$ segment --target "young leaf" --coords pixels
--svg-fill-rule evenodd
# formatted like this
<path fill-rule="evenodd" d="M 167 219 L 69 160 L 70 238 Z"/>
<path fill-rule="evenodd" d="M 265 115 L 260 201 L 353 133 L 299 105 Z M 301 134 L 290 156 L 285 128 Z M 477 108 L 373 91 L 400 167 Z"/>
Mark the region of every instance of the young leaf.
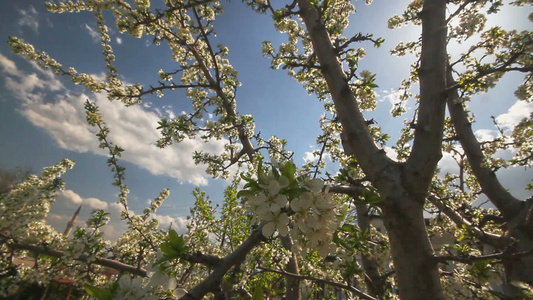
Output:
<path fill-rule="evenodd" d="M 288 162 L 282 167 L 281 171 L 282 175 L 289 179 L 289 181 L 291 184 L 294 180 L 294 176 L 296 168 L 296 166 L 292 163 Z"/>
<path fill-rule="evenodd" d="M 179 258 L 181 254 L 181 253 L 174 249 L 169 242 L 164 242 L 160 244 L 160 248 L 161 250 L 167 257 L 172 258 Z"/>
<path fill-rule="evenodd" d="M 91 296 L 99 300 L 111 300 L 112 298 L 112 293 L 110 289 L 103 289 L 95 286 L 89 285 L 84 285 L 84 288 L 87 293 Z"/>

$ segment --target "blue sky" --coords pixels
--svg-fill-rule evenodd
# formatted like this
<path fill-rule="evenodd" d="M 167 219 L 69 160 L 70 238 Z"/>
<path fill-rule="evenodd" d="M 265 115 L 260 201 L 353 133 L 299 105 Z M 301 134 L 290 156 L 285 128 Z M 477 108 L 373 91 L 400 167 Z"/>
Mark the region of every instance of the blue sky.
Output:
<path fill-rule="evenodd" d="M 92 14 L 51 14 L 46 11 L 42 1 L 16 1 L 0 1 L 0 55 L 0 148 L 0 167 L 4 170 L 26 165 L 36 172 L 65 158 L 73 159 L 77 166 L 64 176 L 67 186 L 52 209 L 50 222 L 61 231 L 79 204 L 83 204 L 79 225 L 83 224 L 92 209 L 104 208 L 112 212 L 113 222 L 105 231 L 112 238 L 124 227 L 118 223 L 117 189 L 111 185 L 112 175 L 107 166 L 105 152 L 98 148 L 98 141 L 85 123 L 83 102 L 88 98 L 98 103 L 110 128 L 113 141 L 125 149 L 123 164 L 126 168 L 126 183 L 130 188 L 130 208 L 139 213 L 163 188 L 171 188 L 171 195 L 158 214 L 162 225 L 174 224 L 182 229 L 188 209 L 193 202 L 191 192 L 197 185 L 206 190 L 216 204 L 220 200 L 227 181 L 209 179 L 202 166 L 195 166 L 192 160 L 193 150 L 220 151 L 223 141 L 206 143 L 194 139 L 162 150 L 155 147 L 157 121 L 160 116 L 174 116 L 190 109 L 190 103 L 180 91 L 161 98 L 147 96 L 141 106 L 126 108 L 119 103 L 107 101 L 102 95 L 94 95 L 11 53 L 7 43 L 8 36 L 14 35 L 50 54 L 66 67 L 74 66 L 78 71 L 102 76 L 105 68 L 99 39 Z M 252 114 L 263 137 L 274 135 L 288 140 L 288 150 L 295 151 L 294 160 L 300 165 L 314 148 L 316 136 L 320 133 L 318 122 L 323 106 L 282 70 L 270 70 L 268 59 L 261 55 L 261 42 L 268 39 L 275 44 L 285 41 L 285 35 L 276 32 L 269 16 L 255 14 L 239 1 L 224 2 L 226 12 L 216 20 L 217 38 L 214 43 L 223 43 L 230 48 L 229 59 L 237 70 L 242 84 L 237 93 L 238 111 L 242 114 Z M 411 57 L 392 57 L 387 53 L 400 41 L 410 41 L 418 38 L 420 28 L 408 27 L 392 31 L 387 28 L 387 19 L 394 14 L 400 14 L 408 2 L 375 0 L 371 6 L 366 6 L 363 1 L 354 1 L 358 13 L 353 16 L 346 34 L 371 33 L 387 40 L 379 50 L 364 44 L 368 56 L 360 63 L 360 70 L 368 69 L 377 74 L 379 105 L 377 110 L 367 114 L 367 118 L 375 118 L 389 136 L 397 137 L 404 118 L 412 118 L 412 113 L 393 120 L 388 114 L 395 97 L 395 90 L 407 75 Z M 155 85 L 159 68 L 170 72 L 174 67 L 169 59 L 169 50 L 163 46 L 157 47 L 151 44 L 149 37 L 136 39 L 119 33 L 109 25 L 118 69 L 124 81 Z M 502 125 L 510 126 L 533 110 L 532 104 L 516 103 L 513 91 L 522 78 L 520 74 L 504 76 L 499 86 L 488 94 L 473 98 L 471 109 L 479 116 L 474 126 L 479 137 L 496 136 L 490 115 L 498 116 Z M 507 11 L 492 22 L 509 28 L 526 29 L 532 25 L 527 18 L 530 8 L 520 8 Z M 522 188 L 531 180 L 532 170 L 515 169 L 500 173 L 508 187 L 520 197 L 528 195 Z M 448 156 L 440 163 L 443 170 L 454 169 Z M 453 45 L 448 51 L 458 54 L 465 46 Z M 510 156 L 510 152 L 501 155 Z"/>

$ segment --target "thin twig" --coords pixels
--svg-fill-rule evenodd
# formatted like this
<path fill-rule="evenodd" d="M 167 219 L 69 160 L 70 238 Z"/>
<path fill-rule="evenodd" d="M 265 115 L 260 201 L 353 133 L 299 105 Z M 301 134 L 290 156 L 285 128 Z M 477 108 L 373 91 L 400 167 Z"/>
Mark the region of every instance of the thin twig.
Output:
<path fill-rule="evenodd" d="M 510 253 L 502 252 L 488 255 L 478 256 L 461 256 L 447 255 L 443 256 L 439 255 L 434 255 L 433 257 L 437 262 L 443 263 L 449 261 L 456 261 L 464 263 L 472 263 L 476 261 L 479 261 L 493 259 L 513 259 L 531 255 L 533 255 L 533 249 L 529 250 L 515 253 Z"/>
<path fill-rule="evenodd" d="M 271 272 L 291 277 L 296 278 L 303 280 L 309 280 L 329 285 L 343 289 L 348 291 L 361 298 L 369 300 L 377 300 L 377 299 L 369 295 L 358 289 L 351 286 L 347 285 L 341 283 L 309 276 L 299 275 L 291 273 L 284 271 L 272 269 L 260 266 L 259 269 L 267 272 Z"/>

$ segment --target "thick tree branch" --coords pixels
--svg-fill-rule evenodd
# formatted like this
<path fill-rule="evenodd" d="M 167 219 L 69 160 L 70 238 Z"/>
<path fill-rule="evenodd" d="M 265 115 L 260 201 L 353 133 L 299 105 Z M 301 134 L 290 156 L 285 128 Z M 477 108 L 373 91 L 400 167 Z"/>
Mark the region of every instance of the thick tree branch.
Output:
<path fill-rule="evenodd" d="M 497 177 L 494 171 L 485 165 L 485 156 L 472 130 L 471 124 L 468 120 L 468 116 L 459 98 L 457 87 L 449 91 L 447 103 L 451 119 L 457 134 L 458 139 L 466 154 L 469 163 L 475 176 L 476 176 L 483 192 L 498 209 L 499 209 L 506 221 L 511 219 L 523 206 L 523 201 L 516 198 L 503 187 Z M 447 72 L 448 85 L 452 87 L 455 83 L 453 77 L 451 67 Z"/>
<path fill-rule="evenodd" d="M 335 48 L 316 8 L 311 4 L 309 0 L 298 0 L 297 2 L 300 9 L 300 14 L 307 29 L 312 42 L 314 51 L 320 64 L 322 73 L 326 82 L 337 111 L 339 119 L 343 127 L 342 142 L 346 154 L 355 156 L 371 182 L 379 186 L 379 181 L 386 181 L 381 178 L 385 169 L 394 163 L 392 160 L 386 156 L 385 152 L 379 149 L 376 145 L 369 131 L 364 118 L 358 106 L 357 101 L 348 84 L 347 78 L 337 57 Z"/>
<path fill-rule="evenodd" d="M 285 299 L 294 299 L 296 300 L 301 298 L 300 284 L 300 280 L 295 277 L 288 277 L 286 281 L 287 287 L 285 293 Z M 291 253 L 291 256 L 286 266 L 287 272 L 294 274 L 299 274 L 299 268 L 297 262 L 297 257 L 295 253 Z M 289 234 L 284 237 L 280 236 L 280 240 L 283 246 L 286 250 L 291 251 L 293 244 L 293 242 Z"/>
<path fill-rule="evenodd" d="M 215 267 L 209 276 L 193 288 L 184 296 L 179 300 L 200 300 L 207 294 L 216 292 L 220 287 L 223 276 L 233 267 L 242 263 L 249 252 L 263 241 L 264 237 L 262 234 L 262 228 L 264 224 L 261 224 L 253 230 L 251 234 L 237 249 L 220 260 L 219 264 Z"/>
<path fill-rule="evenodd" d="M 191 263 L 198 263 L 206 266 L 210 268 L 213 268 L 218 266 L 222 263 L 222 259 L 216 256 L 208 255 L 204 254 L 199 251 L 198 251 L 191 254 L 185 254 L 180 258 Z"/>
<path fill-rule="evenodd" d="M 356 198 L 363 193 L 364 189 L 364 187 L 360 186 L 354 186 L 337 185 L 333 186 L 329 186 L 328 188 L 328 192 L 332 193 L 336 193 L 348 195 L 353 197 Z"/>
<path fill-rule="evenodd" d="M 360 290 L 348 285 L 324 279 L 322 279 L 310 276 L 299 275 L 290 273 L 283 271 L 262 267 L 259 267 L 261 270 L 275 273 L 303 280 L 309 280 L 325 284 L 343 289 L 348 291 L 360 298 L 370 300 L 377 300 L 377 299 L 365 293 Z"/>
<path fill-rule="evenodd" d="M 420 101 L 412 151 L 406 163 L 406 177 L 404 182 L 410 185 L 415 195 L 423 202 L 438 162 L 442 156 L 441 150 L 444 122 L 446 99 L 446 79 L 447 57 L 446 46 L 447 28 L 445 19 L 446 11 L 446 3 L 439 1 L 430 1 L 424 3 L 423 9 L 420 15 L 422 23 L 421 55 L 419 72 L 420 92 Z"/>
<path fill-rule="evenodd" d="M 500 248 L 502 247 L 502 241 L 501 237 L 495 234 L 485 232 L 480 229 L 476 227 L 470 222 L 462 217 L 458 212 L 454 210 L 449 207 L 436 197 L 431 195 L 428 198 L 430 202 L 434 205 L 449 218 L 459 227 L 466 225 L 474 234 L 477 237 L 484 242 L 497 247 Z"/>

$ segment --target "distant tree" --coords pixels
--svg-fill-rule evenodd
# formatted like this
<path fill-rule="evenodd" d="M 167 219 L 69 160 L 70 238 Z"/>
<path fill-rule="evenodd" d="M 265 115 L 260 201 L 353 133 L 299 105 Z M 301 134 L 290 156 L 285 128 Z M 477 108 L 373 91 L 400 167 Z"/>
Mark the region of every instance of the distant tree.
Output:
<path fill-rule="evenodd" d="M 19 167 L 12 170 L 8 170 L 0 169 L 0 194 L 4 194 L 8 192 L 17 184 L 22 182 L 30 175 L 32 171 L 29 167 Z"/>
<path fill-rule="evenodd" d="M 72 241 L 54 235 L 53 231 L 40 229 L 38 235 L 27 235 L 36 230 L 32 225 L 15 232 L 1 225 L 4 256 L 12 258 L 17 250 L 29 250 L 42 255 L 43 265 L 75 272 L 90 294 L 101 299 L 133 295 L 201 299 L 209 293 L 216 299 L 260 299 L 272 297 L 291 299 L 335 297 L 334 289 L 340 289 L 350 296 L 368 299 L 524 298 L 532 295 L 533 276 L 533 199 L 518 199 L 502 186 L 495 173 L 500 168 L 531 165 L 533 115 L 491 141 L 479 142 L 472 131 L 473 116 L 467 108 L 471 97 L 489 91 L 506 72 L 521 72 L 526 76 L 515 92 L 518 99 L 532 101 L 533 39 L 530 31 L 507 31 L 500 27 L 485 29 L 487 15 L 498 13 L 504 1 L 438 0 L 412 1 L 403 14 L 389 19 L 391 29 L 409 23 L 423 27 L 421 37 L 397 46 L 391 54 L 415 53 L 410 75 L 402 84 L 403 101 L 415 100 L 415 109 L 395 146 L 395 158 L 384 152 L 388 136 L 362 113 L 376 108 L 376 74 L 357 67 L 365 52 L 357 43 L 366 42 L 379 47 L 384 40 L 362 33 L 347 37 L 342 34 L 355 7 L 347 0 L 298 0 L 281 4 L 263 0 L 244 0 L 255 12 L 271 14 L 277 29 L 287 34 L 288 41 L 276 47 L 265 40 L 262 53 L 272 59 L 272 67 L 284 69 L 311 93 L 324 102 L 323 133 L 317 140 L 322 146 L 318 163 L 296 168 L 283 140 L 275 137 L 266 140 L 256 134 L 252 116 L 238 114 L 236 92 L 240 83 L 228 59 L 226 46 L 212 44 L 214 16 L 223 12 L 219 1 L 164 1 L 165 8 L 152 8 L 149 1 L 95 0 L 46 5 L 53 12 L 91 11 L 95 14 L 108 70 L 105 82 L 63 66 L 45 53 L 13 36 L 9 42 L 14 51 L 86 87 L 89 91 L 106 93 L 109 99 L 136 106 L 148 94 L 162 95 L 183 87 L 193 106 L 192 111 L 172 119 L 162 118 L 159 123 L 161 148 L 199 135 L 206 140 L 225 137 L 228 142 L 222 154 L 195 153 L 195 162 L 208 164 L 207 172 L 216 177 L 228 177 L 230 165 L 240 165 L 244 188 L 228 190 L 220 219 L 201 191 L 195 191 L 196 205 L 191 211 L 189 233 L 179 237 L 173 230 L 161 231 L 151 216 L 169 194 L 165 189 L 139 217 L 128 210 L 124 170 L 117 162 L 123 149 L 108 140 L 108 129 L 94 102 L 85 103 L 88 123 L 98 128 L 101 146 L 109 150 L 109 164 L 113 169 L 129 230 L 113 246 L 102 240 L 99 229 L 108 220 L 104 211 L 95 212 L 87 229 L 78 229 Z M 112 10 L 118 30 L 136 37 L 150 36 L 156 45 L 168 44 L 175 67 L 160 71 L 157 85 L 123 84 L 116 68 L 104 12 Z M 109 286 L 92 268 L 95 264 L 114 267 L 146 278 L 123 275 Z M 4 199 L 24 198 L 31 184 L 43 187 L 35 193 L 49 193 L 50 177 L 46 171 L 39 180 L 12 190 Z M 458 163 L 459 174 L 438 174 L 437 165 L 444 151 L 451 153 Z M 437 254 L 429 236 L 451 233 L 456 239 Z M 325 152 L 341 165 L 338 174 L 321 174 Z M 471 46 L 456 58 L 446 51 L 452 42 Z M 483 193 L 497 209 L 485 209 L 471 205 Z M 371 216 L 380 215 L 387 233 L 380 233 L 372 226 Z M 497 150 L 515 148 L 515 157 L 508 161 L 495 155 Z M 395 117 L 407 113 L 402 102 L 392 112 Z M 17 279 L 10 276 L 3 279 L 8 292 Z M 214 121 L 202 120 L 206 112 L 218 116 Z M 490 282 L 499 279 L 502 291 L 495 290 Z M 429 229 L 423 211 L 432 211 Z M 482 253 L 482 245 L 490 245 L 494 252 Z M 63 171 L 70 165 L 64 162 L 54 168 Z M 511 5 L 523 6 L 530 1 L 514 1 Z M 416 93 L 410 88 L 414 83 L 420 87 Z"/>

